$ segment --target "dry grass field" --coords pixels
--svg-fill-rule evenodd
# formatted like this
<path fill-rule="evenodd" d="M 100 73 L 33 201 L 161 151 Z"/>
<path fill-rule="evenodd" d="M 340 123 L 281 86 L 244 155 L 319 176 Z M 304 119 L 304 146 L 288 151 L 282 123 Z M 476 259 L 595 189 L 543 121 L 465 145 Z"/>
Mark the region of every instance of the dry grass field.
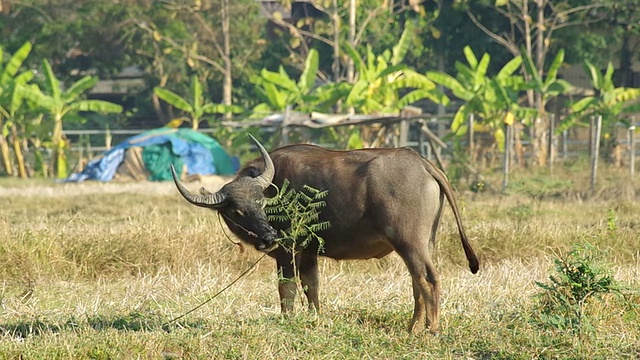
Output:
<path fill-rule="evenodd" d="M 274 261 L 266 258 L 230 288 L 204 306 L 177 321 L 168 323 L 211 297 L 249 267 L 261 254 L 250 248 L 242 249 L 228 240 L 215 213 L 186 204 L 169 183 L 103 184 L 55 184 L 41 180 L 26 182 L 0 178 L 0 359 L 483 359 L 640 359 L 640 205 L 637 194 L 640 183 L 615 179 L 612 172 L 604 171 L 602 188 L 594 199 L 584 200 L 579 191 L 559 195 L 547 190 L 541 197 L 526 191 L 511 195 L 461 194 L 467 231 L 482 262 L 478 275 L 469 273 L 450 212 L 446 210 L 438 241 L 437 263 L 442 275 L 442 332 L 437 336 L 408 334 L 406 330 L 413 308 L 410 277 L 397 255 L 374 261 L 321 261 L 321 314 L 301 310 L 287 319 L 279 314 Z M 590 242 L 598 251 L 594 261 L 610 272 L 620 285 L 621 292 L 590 297 L 581 307 L 585 325 L 578 329 L 554 326 L 542 320 L 541 289 L 535 282 L 548 282 L 553 272 L 553 260 L 566 254 L 576 243 Z M 301 298 L 296 308 L 305 308 Z"/>

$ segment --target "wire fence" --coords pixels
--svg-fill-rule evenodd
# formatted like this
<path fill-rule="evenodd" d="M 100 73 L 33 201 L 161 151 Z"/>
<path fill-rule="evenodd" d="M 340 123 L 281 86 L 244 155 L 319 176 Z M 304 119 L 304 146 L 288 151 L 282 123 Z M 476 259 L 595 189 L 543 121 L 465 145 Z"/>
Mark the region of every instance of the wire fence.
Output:
<path fill-rule="evenodd" d="M 75 152 L 82 151 L 86 153 L 99 153 L 110 149 L 113 145 L 118 144 L 128 138 L 152 129 L 88 129 L 86 130 L 65 130 L 64 134 L 71 141 L 71 150 Z M 430 156 L 432 150 L 430 144 L 421 134 L 420 128 L 424 125 L 440 139 L 448 139 L 443 142 L 449 146 L 453 146 L 453 140 L 449 140 L 451 116 L 423 118 L 418 121 L 413 121 L 410 126 L 410 130 L 406 146 L 414 148 L 426 156 Z M 591 141 L 589 134 L 589 128 L 573 128 L 551 138 L 552 149 L 554 149 L 556 158 L 567 159 L 590 155 Z M 640 129 L 640 125 L 627 128 L 620 124 L 616 128 L 616 134 L 609 134 L 612 146 L 618 147 L 618 152 L 623 151 L 618 157 L 624 158 L 625 153 L 630 154 L 633 148 L 635 157 L 640 157 L 640 136 L 634 136 L 636 129 Z M 468 135 L 459 140 L 462 147 L 476 146 L 480 152 L 495 145 L 495 139 L 491 133 L 475 131 L 471 140 Z M 525 150 L 532 146 L 526 132 L 520 141 Z M 210 134 L 215 133 L 217 129 L 207 128 L 201 128 L 199 132 Z M 331 147 L 336 144 L 322 144 Z M 529 154 L 530 150 L 524 153 Z"/>

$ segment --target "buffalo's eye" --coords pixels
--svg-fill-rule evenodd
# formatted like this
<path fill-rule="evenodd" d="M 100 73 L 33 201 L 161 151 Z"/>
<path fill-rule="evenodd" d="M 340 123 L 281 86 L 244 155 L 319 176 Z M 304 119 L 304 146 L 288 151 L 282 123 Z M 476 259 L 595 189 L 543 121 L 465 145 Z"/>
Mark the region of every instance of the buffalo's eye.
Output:
<path fill-rule="evenodd" d="M 241 216 L 241 217 L 245 215 L 245 213 L 240 209 L 235 209 L 235 213 L 239 216 Z"/>

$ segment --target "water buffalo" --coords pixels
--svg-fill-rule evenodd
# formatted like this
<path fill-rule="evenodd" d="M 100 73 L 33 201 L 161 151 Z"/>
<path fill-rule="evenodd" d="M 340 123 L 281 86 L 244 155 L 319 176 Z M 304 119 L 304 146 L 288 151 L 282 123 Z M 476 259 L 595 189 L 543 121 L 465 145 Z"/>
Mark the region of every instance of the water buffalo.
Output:
<path fill-rule="evenodd" d="M 335 151 L 312 145 L 302 144 L 279 147 L 269 154 L 259 142 L 251 136 L 263 156 L 246 164 L 232 181 L 213 194 L 201 188 L 200 194 L 193 194 L 183 186 L 172 168 L 174 181 L 180 194 L 192 204 L 218 211 L 234 234 L 260 251 L 266 251 L 275 259 L 280 280 L 278 287 L 282 312 L 292 312 L 297 285 L 291 280 L 298 274 L 310 307 L 317 310 L 319 306 L 318 292 L 319 288 L 317 257 L 324 256 L 335 259 L 360 259 L 381 258 L 395 250 L 404 261 L 412 278 L 415 305 L 409 331 L 416 333 L 422 331 L 426 325 L 432 333 L 438 332 L 440 287 L 438 277 L 431 255 L 446 196 L 453 211 L 464 251 L 472 274 L 479 270 L 479 262 L 466 236 L 453 190 L 444 173 L 410 148 L 388 148 Z M 282 247 L 273 246 L 280 229 L 285 229 L 286 224 L 269 222 L 263 208 L 263 199 L 276 193 L 271 184 L 281 186 L 284 179 L 289 179 L 292 188 L 300 190 L 307 185 L 319 190 L 328 190 L 325 207 L 320 210 L 320 221 L 329 221 L 330 227 L 319 234 L 324 240 L 324 247 L 318 252 L 318 244 L 312 244 L 298 251 L 294 262 L 293 255 Z"/>

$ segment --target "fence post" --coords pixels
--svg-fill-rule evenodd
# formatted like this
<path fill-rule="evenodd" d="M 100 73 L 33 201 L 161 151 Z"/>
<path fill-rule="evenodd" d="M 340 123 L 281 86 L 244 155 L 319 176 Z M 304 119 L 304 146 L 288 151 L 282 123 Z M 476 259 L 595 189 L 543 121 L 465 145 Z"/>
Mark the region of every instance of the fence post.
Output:
<path fill-rule="evenodd" d="M 288 124 L 290 119 L 291 105 L 287 105 L 285 109 L 284 116 L 281 125 L 281 140 L 282 144 L 280 145 L 288 145 L 289 143 L 289 131 Z"/>
<path fill-rule="evenodd" d="M 635 121 L 632 120 L 632 124 L 628 129 L 628 134 L 630 153 L 630 176 L 632 180 L 634 178 L 635 168 L 635 134 Z"/>
<path fill-rule="evenodd" d="M 590 191 L 592 197 L 595 192 L 595 189 L 597 173 L 597 169 L 599 152 L 599 148 L 602 123 L 602 116 L 599 114 L 595 120 L 595 124 L 593 124 L 594 120 L 592 116 L 592 121 L 591 121 L 593 125 L 592 138 L 591 142 L 592 146 L 591 157 L 591 168 Z"/>
<path fill-rule="evenodd" d="M 556 141 L 556 136 L 554 135 L 555 131 L 555 114 L 548 114 L 549 118 L 550 125 L 549 140 L 549 159 L 548 157 L 549 167 L 550 173 L 553 173 L 553 167 L 555 159 L 556 146 L 555 139 Z"/>
<path fill-rule="evenodd" d="M 407 119 L 402 119 L 400 122 L 399 146 L 399 147 L 403 147 L 407 146 L 408 142 L 409 130 L 409 120 Z"/>
<path fill-rule="evenodd" d="M 562 144 L 563 150 L 562 148 L 563 154 L 563 159 L 566 159 L 568 156 L 568 130 L 564 130 L 562 133 Z"/>
<path fill-rule="evenodd" d="M 475 154 L 474 133 L 474 115 L 472 112 L 469 116 L 468 123 L 469 145 L 469 158 L 472 163 L 474 163 L 476 159 L 475 158 Z"/>
<path fill-rule="evenodd" d="M 105 132 L 105 146 L 107 150 L 111 149 L 112 143 L 112 135 L 109 127 L 107 124 Z M 89 143 L 91 142 L 89 141 L 88 141 Z"/>
<path fill-rule="evenodd" d="M 424 150 L 425 143 L 424 140 L 424 136 L 421 130 L 418 134 L 418 146 L 419 152 L 423 157 L 427 158 L 426 153 Z M 420 127 L 425 126 L 426 126 L 425 119 L 419 119 L 418 123 Z"/>
<path fill-rule="evenodd" d="M 510 166 L 511 156 L 512 140 L 513 136 L 513 126 L 507 124 L 506 127 L 505 141 L 504 158 L 503 176 L 502 191 L 505 191 L 508 185 L 509 179 Z"/>

